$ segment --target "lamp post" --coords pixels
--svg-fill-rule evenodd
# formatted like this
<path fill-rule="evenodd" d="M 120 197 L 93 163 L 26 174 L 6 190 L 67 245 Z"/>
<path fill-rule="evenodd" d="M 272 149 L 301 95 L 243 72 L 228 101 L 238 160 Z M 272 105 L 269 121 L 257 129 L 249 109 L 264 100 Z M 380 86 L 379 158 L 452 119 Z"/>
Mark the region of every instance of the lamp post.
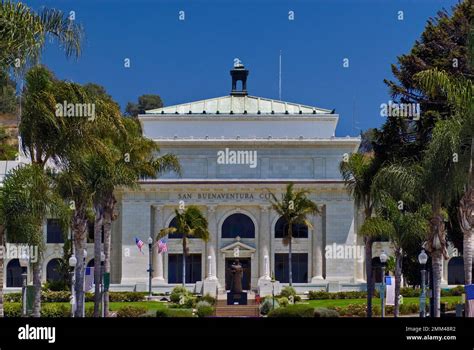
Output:
<path fill-rule="evenodd" d="M 85 317 L 85 283 L 86 267 L 87 269 L 86 263 L 87 255 L 87 251 L 88 250 L 84 249 L 83 256 L 83 283 L 82 290 L 83 288 L 82 299 L 83 299 L 82 302 L 83 307 L 82 308 L 82 317 Z"/>
<path fill-rule="evenodd" d="M 418 260 L 421 266 L 421 284 L 420 305 L 420 317 L 426 317 L 426 265 L 428 258 L 427 254 L 426 254 L 424 249 L 422 249 L 422 250 L 418 257 Z"/>
<path fill-rule="evenodd" d="M 26 295 L 27 279 L 27 269 L 29 262 L 29 257 L 27 253 L 25 252 L 24 251 L 19 260 L 20 265 L 22 268 L 22 275 L 21 273 L 22 279 L 22 317 L 26 317 L 27 315 L 27 299 Z"/>
<path fill-rule="evenodd" d="M 151 300 L 152 294 L 152 271 L 153 273 L 152 264 L 152 255 L 153 243 L 153 239 L 151 236 L 148 238 L 149 256 L 149 267 L 147 271 L 149 275 L 149 296 L 149 300 Z"/>
<path fill-rule="evenodd" d="M 388 257 L 384 250 L 382 252 L 379 257 L 382 266 L 382 281 L 380 293 L 381 303 L 381 317 L 384 318 L 385 316 L 385 268 Z"/>
<path fill-rule="evenodd" d="M 100 287 L 101 295 L 101 316 L 104 317 L 105 317 L 105 311 L 104 307 L 105 303 L 104 298 L 104 271 L 105 253 L 103 252 L 101 252 L 101 257 L 100 255 L 101 263 L 101 278 L 100 282 L 101 288 Z"/>
<path fill-rule="evenodd" d="M 71 304 L 71 317 L 74 317 L 77 303 L 76 300 L 76 294 L 74 289 L 75 283 L 75 271 L 77 263 L 77 259 L 74 254 L 69 259 L 69 266 L 73 268 L 74 269 L 70 272 L 71 276 L 71 299 L 72 297 Z"/>

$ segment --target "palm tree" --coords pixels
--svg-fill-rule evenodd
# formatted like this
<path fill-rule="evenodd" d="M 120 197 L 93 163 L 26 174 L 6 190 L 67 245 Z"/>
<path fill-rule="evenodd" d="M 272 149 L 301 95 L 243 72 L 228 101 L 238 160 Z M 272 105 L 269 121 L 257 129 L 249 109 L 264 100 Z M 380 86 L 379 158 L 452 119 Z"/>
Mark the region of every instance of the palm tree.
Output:
<path fill-rule="evenodd" d="M 360 229 L 361 234 L 374 237 L 378 236 L 388 238 L 393 245 L 395 256 L 395 295 L 394 316 L 399 317 L 399 301 L 403 260 L 403 254 L 404 248 L 415 240 L 420 239 L 425 236 L 428 231 L 428 218 L 430 213 L 430 209 L 428 205 L 422 206 L 418 211 L 411 212 L 398 209 L 398 203 L 389 195 L 385 195 L 381 201 L 381 204 L 377 211 L 377 215 L 366 220 L 363 224 Z"/>
<path fill-rule="evenodd" d="M 474 175 L 473 170 L 474 148 L 474 85 L 471 79 L 459 78 L 453 78 L 444 72 L 433 70 L 418 73 L 417 77 L 422 87 L 429 91 L 432 96 L 439 89 L 445 94 L 452 111 L 452 115 L 449 119 L 438 122 L 437 128 L 435 129 L 431 143 L 431 149 L 427 158 L 433 163 L 442 164 L 447 168 L 447 184 L 446 200 L 457 197 L 461 194 L 459 209 L 459 217 L 460 227 L 463 233 L 463 249 L 465 280 L 465 284 L 472 284 L 472 268 L 473 258 L 472 254 L 474 225 Z M 453 154 L 458 157 L 457 161 L 453 161 Z"/>
<path fill-rule="evenodd" d="M 307 197 L 309 192 L 306 190 L 294 190 L 294 183 L 289 183 L 286 187 L 286 191 L 280 202 L 273 193 L 269 192 L 271 197 L 269 200 L 273 209 L 283 218 L 285 223 L 284 238 L 283 243 L 289 246 L 289 285 L 292 286 L 292 248 L 293 230 L 296 225 L 305 225 L 309 228 L 313 227 L 310 221 L 306 216 L 310 214 L 319 214 L 320 212 L 316 204 Z"/>
<path fill-rule="evenodd" d="M 33 272 L 33 284 L 35 288 L 33 315 L 35 317 L 40 317 L 41 305 L 41 287 L 42 255 L 44 250 L 43 231 L 43 224 L 46 217 L 49 213 L 61 219 L 62 226 L 67 228 L 67 211 L 61 197 L 54 191 L 49 174 L 45 173 L 42 167 L 37 164 L 32 164 L 16 168 L 7 174 L 3 184 L 2 193 L 2 209 L 5 216 L 5 228 L 9 242 L 23 244 L 38 248 L 38 257 L 37 261 L 32 262 Z"/>
<path fill-rule="evenodd" d="M 138 121 L 126 118 L 122 121 L 126 130 L 125 137 L 121 137 L 116 133 L 112 138 L 113 147 L 117 150 L 118 157 L 115 161 L 113 169 L 107 176 L 110 186 L 104 186 L 102 202 L 103 210 L 104 248 L 105 257 L 104 266 L 105 272 L 110 273 L 110 255 L 112 227 L 112 221 L 118 217 L 115 208 L 117 202 L 114 192 L 117 187 L 125 187 L 134 188 L 138 187 L 138 179 L 145 177 L 154 178 L 168 171 L 174 171 L 181 175 L 181 169 L 176 155 L 168 154 L 158 156 L 160 150 L 156 142 L 146 138 L 142 135 Z M 104 297 L 104 301 L 105 315 L 108 316 L 109 295 L 106 291 Z M 128 155 L 125 162 L 123 157 L 124 154 Z"/>
<path fill-rule="evenodd" d="M 377 193 L 372 188 L 373 180 L 379 167 L 377 160 L 370 154 L 352 153 L 347 160 L 340 163 L 340 171 L 346 187 L 350 194 L 354 199 L 356 206 L 363 209 L 364 217 L 364 221 L 368 220 L 372 215 L 374 209 Z M 367 288 L 367 317 L 372 317 L 372 299 L 374 286 L 373 282 L 372 259 L 372 247 L 374 240 L 373 235 L 363 235 L 360 231 L 357 233 L 363 237 L 365 249 L 365 261 Z"/>
<path fill-rule="evenodd" d="M 83 28 L 58 10 L 45 8 L 38 12 L 35 12 L 23 3 L 6 0 L 0 3 L 0 26 L 2 29 L 0 32 L 0 66 L 6 67 L 11 66 L 17 66 L 17 62 L 23 67 L 27 66 L 32 63 L 37 63 L 42 50 L 48 39 L 56 40 L 64 50 L 67 57 L 78 57 L 81 52 L 81 43 L 83 35 Z"/>
<path fill-rule="evenodd" d="M 182 274 L 183 274 L 182 285 L 185 286 L 186 280 L 186 256 L 189 255 L 188 239 L 189 237 L 198 238 L 206 242 L 209 240 L 208 222 L 198 207 L 190 204 L 184 211 L 175 210 L 176 220 L 176 227 L 171 227 L 160 230 L 156 237 L 157 241 L 165 236 L 176 232 L 182 234 L 183 259 Z"/>

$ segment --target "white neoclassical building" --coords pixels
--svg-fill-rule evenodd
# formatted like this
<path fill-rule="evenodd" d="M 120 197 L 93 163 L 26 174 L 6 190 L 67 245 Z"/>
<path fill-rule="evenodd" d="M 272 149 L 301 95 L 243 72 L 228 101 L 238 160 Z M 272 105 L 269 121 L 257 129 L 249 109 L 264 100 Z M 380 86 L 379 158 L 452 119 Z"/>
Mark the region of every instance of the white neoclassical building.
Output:
<path fill-rule="evenodd" d="M 243 285 L 245 289 L 256 290 L 261 280 L 268 280 L 272 274 L 281 284 L 288 283 L 288 248 L 283 239 L 283 220 L 270 208 L 268 191 L 280 196 L 289 182 L 308 190 L 310 198 L 320 206 L 321 214 L 310 218 L 313 227 L 295 227 L 292 254 L 293 285 L 304 290 L 326 287 L 329 283 L 335 289 L 360 289 L 364 282 L 363 262 L 354 257 L 349 259 L 326 257 L 325 246 L 360 246 L 356 233 L 357 226 L 354 203 L 344 187 L 338 168 L 344 154 L 358 151 L 360 139 L 351 137 L 335 137 L 335 131 L 339 117 L 334 111 L 310 106 L 247 95 L 246 83 L 248 72 L 242 65 L 231 70 L 232 88 L 230 95 L 151 110 L 139 116 L 144 135 L 158 143 L 162 153 L 173 153 L 178 156 L 183 170 L 182 176 L 168 174 L 157 179 L 142 180 L 140 190 L 119 190 L 119 219 L 114 223 L 113 264 L 112 281 L 123 286 L 146 286 L 148 254 L 141 254 L 135 245 L 135 236 L 146 242 L 148 237 L 163 228 L 174 225 L 175 210 L 181 204 L 198 206 L 207 217 L 211 236 L 207 243 L 197 239 L 190 239 L 189 256 L 187 260 L 186 282 L 200 289 L 204 281 L 216 281 L 220 292 L 229 288 L 229 266 L 237 256 L 244 269 Z M 159 254 L 156 248 L 153 253 L 153 285 L 155 290 L 166 289 L 182 282 L 182 245 L 178 234 L 167 238 L 168 252 Z"/>

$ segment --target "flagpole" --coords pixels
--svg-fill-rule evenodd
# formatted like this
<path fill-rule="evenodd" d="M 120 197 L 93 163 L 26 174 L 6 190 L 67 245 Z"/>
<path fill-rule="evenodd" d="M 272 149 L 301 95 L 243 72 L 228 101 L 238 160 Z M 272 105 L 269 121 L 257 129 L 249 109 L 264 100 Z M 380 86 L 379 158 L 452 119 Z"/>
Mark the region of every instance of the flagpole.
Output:
<path fill-rule="evenodd" d="M 283 99 L 282 98 L 282 87 L 281 74 L 282 58 L 282 53 L 280 49 L 279 62 L 279 100 Z"/>

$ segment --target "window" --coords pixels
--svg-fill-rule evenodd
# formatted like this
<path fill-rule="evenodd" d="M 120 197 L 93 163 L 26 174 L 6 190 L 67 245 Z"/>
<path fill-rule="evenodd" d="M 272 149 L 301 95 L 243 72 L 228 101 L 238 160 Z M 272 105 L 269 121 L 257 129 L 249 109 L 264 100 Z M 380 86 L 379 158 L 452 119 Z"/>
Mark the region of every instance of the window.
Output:
<path fill-rule="evenodd" d="M 275 238 L 284 238 L 286 235 L 286 231 L 287 233 L 288 226 L 285 221 L 284 217 L 280 217 L 276 223 L 275 226 Z M 306 225 L 302 224 L 293 224 L 292 227 L 292 236 L 295 238 L 308 238 L 308 228 Z"/>
<path fill-rule="evenodd" d="M 20 266 L 19 259 L 12 259 L 7 265 L 7 274 L 6 287 L 22 287 L 23 282 L 22 273 L 26 272 L 26 268 L 23 268 Z"/>
<path fill-rule="evenodd" d="M 62 229 L 60 225 L 59 220 L 55 219 L 48 219 L 47 222 L 47 243 L 64 243 L 64 235 Z"/>
<path fill-rule="evenodd" d="M 183 279 L 183 254 L 168 254 L 168 283 L 182 283 Z M 201 280 L 201 254 L 191 254 L 186 257 L 186 283 L 194 283 Z"/>
<path fill-rule="evenodd" d="M 49 261 L 47 265 L 46 278 L 48 282 L 52 282 L 59 281 L 63 278 L 62 277 L 60 270 L 60 259 L 55 258 Z"/>
<path fill-rule="evenodd" d="M 292 253 L 292 283 L 308 283 L 308 253 Z M 279 282 L 284 283 L 289 283 L 289 261 L 288 254 L 283 253 L 283 254 L 277 253 L 279 254 L 275 254 L 275 277 Z"/>
<path fill-rule="evenodd" d="M 182 233 L 174 232 L 176 233 L 169 234 L 168 237 L 170 239 L 179 239 L 183 238 L 183 237 Z M 169 225 L 169 228 L 174 227 L 172 228 L 177 228 L 177 220 L 176 215 L 172 220 Z"/>
<path fill-rule="evenodd" d="M 243 214 L 237 213 L 238 214 L 233 214 L 226 218 L 222 226 L 222 238 L 235 238 L 238 236 L 242 238 L 255 238 L 255 227 L 253 222 L 248 216 Z"/>

